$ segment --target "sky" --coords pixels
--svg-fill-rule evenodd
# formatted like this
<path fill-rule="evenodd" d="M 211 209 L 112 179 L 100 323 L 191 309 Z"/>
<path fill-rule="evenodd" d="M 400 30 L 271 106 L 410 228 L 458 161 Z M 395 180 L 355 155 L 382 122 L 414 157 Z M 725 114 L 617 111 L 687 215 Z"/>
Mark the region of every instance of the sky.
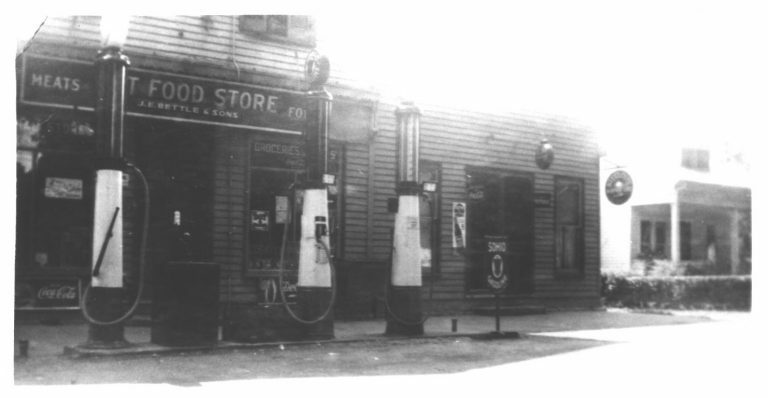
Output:
<path fill-rule="evenodd" d="M 545 2 L 511 3 L 503 8 L 460 8 L 444 10 L 419 9 L 411 14 L 393 8 L 374 17 L 360 18 L 333 12 L 319 15 L 320 50 L 329 54 L 333 67 L 343 68 L 345 72 L 376 83 L 387 91 L 421 102 L 441 103 L 464 108 L 498 111 L 536 111 L 572 117 L 596 130 L 605 149 L 645 151 L 669 141 L 711 144 L 729 140 L 748 148 L 751 139 L 765 134 L 766 93 L 768 88 L 766 50 L 768 14 L 756 3 L 724 2 Z"/>

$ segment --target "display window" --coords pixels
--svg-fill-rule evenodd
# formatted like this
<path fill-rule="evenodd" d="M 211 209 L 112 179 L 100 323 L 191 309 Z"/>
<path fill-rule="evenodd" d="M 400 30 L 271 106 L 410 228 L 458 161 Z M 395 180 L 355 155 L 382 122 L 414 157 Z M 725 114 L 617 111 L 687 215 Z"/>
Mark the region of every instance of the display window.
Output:
<path fill-rule="evenodd" d="M 64 270 L 85 274 L 90 269 L 92 232 L 93 176 L 96 142 L 93 129 L 87 119 L 73 112 L 39 111 L 29 111 L 17 117 L 17 162 L 16 267 L 20 274 L 43 272 L 47 270 Z"/>
<path fill-rule="evenodd" d="M 294 296 L 298 268 L 300 229 L 303 198 L 301 184 L 305 179 L 305 151 L 303 142 L 279 137 L 259 137 L 252 139 L 247 201 L 247 249 L 245 269 L 248 276 L 257 277 L 260 291 L 259 300 L 266 305 L 279 301 L 278 294 L 280 263 L 281 258 L 284 282 L 282 286 L 289 300 Z M 337 262 L 341 256 L 342 237 L 340 211 L 343 181 L 342 169 L 343 151 L 340 145 L 332 143 L 329 147 L 329 173 L 336 175 L 335 184 L 328 186 L 329 226 L 332 253 Z"/>

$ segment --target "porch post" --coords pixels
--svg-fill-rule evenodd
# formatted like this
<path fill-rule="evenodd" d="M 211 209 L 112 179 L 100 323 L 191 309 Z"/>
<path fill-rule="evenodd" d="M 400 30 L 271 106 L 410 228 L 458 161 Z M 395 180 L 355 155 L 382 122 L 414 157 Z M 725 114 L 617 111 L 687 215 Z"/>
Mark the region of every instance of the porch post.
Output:
<path fill-rule="evenodd" d="M 670 205 L 670 240 L 671 238 L 670 247 L 671 261 L 675 267 L 679 266 L 680 260 L 680 228 L 678 192 L 675 190 L 672 201 Z"/>
<path fill-rule="evenodd" d="M 730 246 L 731 260 L 731 274 L 734 275 L 738 274 L 740 270 L 740 248 L 739 225 L 740 217 L 739 210 L 735 208 L 731 210 Z"/>

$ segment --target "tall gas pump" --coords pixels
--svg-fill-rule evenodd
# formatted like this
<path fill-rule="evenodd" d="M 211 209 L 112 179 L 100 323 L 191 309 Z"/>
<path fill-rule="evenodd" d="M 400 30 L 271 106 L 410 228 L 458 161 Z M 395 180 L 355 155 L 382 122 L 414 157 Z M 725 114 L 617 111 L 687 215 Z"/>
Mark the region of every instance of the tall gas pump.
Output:
<path fill-rule="evenodd" d="M 303 197 L 299 251 L 297 294 L 297 314 L 293 314 L 289 307 L 285 305 L 293 318 L 302 324 L 304 337 L 314 339 L 328 339 L 334 337 L 333 310 L 336 289 L 334 272 L 330 247 L 327 184 L 332 184 L 333 176 L 328 174 L 328 133 L 333 96 L 323 87 L 329 75 L 329 64 L 328 59 L 315 53 L 307 61 L 306 70 L 310 86 L 308 97 L 307 128 L 305 132 L 307 161 L 306 179 L 302 185 Z"/>
<path fill-rule="evenodd" d="M 396 109 L 397 131 L 396 189 L 398 196 L 398 206 L 395 218 L 394 238 L 389 291 L 387 297 L 387 321 L 385 335 L 420 335 L 424 333 L 421 305 L 421 288 L 422 282 L 420 252 L 420 217 L 419 213 L 420 203 L 419 167 L 420 111 L 413 103 L 404 102 Z"/>
<path fill-rule="evenodd" d="M 122 321 L 126 318 L 123 308 L 123 232 L 122 191 L 124 162 L 123 155 L 123 123 L 125 72 L 130 60 L 120 50 L 127 33 L 128 19 L 104 16 L 101 23 L 102 35 L 102 49 L 98 53 L 96 63 L 97 73 L 96 130 L 100 140 L 100 155 L 96 166 L 93 233 L 93 268 L 90 286 L 84 293 L 81 302 L 83 313 L 90 323 L 86 347 L 101 348 L 117 348 L 127 345 L 124 335 L 124 325 Z"/>

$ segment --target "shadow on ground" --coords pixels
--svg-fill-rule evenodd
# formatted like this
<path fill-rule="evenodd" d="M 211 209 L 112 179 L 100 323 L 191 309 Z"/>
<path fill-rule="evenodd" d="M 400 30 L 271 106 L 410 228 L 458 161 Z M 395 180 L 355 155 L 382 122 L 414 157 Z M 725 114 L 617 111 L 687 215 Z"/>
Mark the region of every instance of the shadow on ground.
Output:
<path fill-rule="evenodd" d="M 50 385 L 140 383 L 158 383 L 182 386 L 195 386 L 205 382 L 275 378 L 393 375 L 419 375 L 453 373 L 560 354 L 597 347 L 612 343 L 593 340 L 524 335 L 520 339 L 481 341 L 463 338 L 419 339 L 399 341 L 375 341 L 344 344 L 324 344 L 239 350 L 224 352 L 195 353 L 141 357 L 69 359 L 61 356 L 19 359 L 15 360 L 15 380 L 17 385 Z"/>

